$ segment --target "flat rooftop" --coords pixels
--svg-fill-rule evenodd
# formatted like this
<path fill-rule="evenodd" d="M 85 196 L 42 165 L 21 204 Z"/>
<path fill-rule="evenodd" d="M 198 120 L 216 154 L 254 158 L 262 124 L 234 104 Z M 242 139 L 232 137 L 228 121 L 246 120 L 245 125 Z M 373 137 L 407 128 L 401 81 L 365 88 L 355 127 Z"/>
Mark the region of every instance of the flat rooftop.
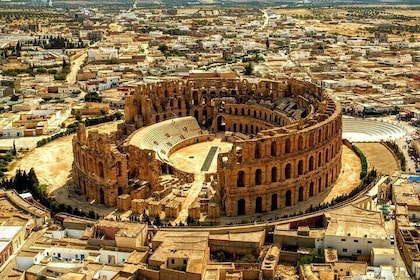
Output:
<path fill-rule="evenodd" d="M 208 251 L 208 244 L 209 232 L 170 232 L 158 231 L 152 241 L 152 245 L 155 251 L 149 259 L 149 262 L 160 263 L 166 263 L 168 258 L 179 258 L 188 259 L 188 263 L 186 269 L 187 272 L 201 274 L 203 270 L 204 262 L 206 257 L 206 251 Z"/>
<path fill-rule="evenodd" d="M 241 233 L 237 233 L 217 234 L 211 234 L 209 238 L 211 240 L 229 241 L 234 242 L 255 243 L 259 243 L 264 240 L 265 236 L 265 231 L 263 230 L 261 231 L 251 232 Z"/>
<path fill-rule="evenodd" d="M 8 240 L 13 239 L 13 238 L 22 228 L 22 226 L 0 226 L 0 239 L 4 240 Z"/>
<path fill-rule="evenodd" d="M 371 211 L 359 208 L 351 205 L 341 209 L 324 214 L 329 220 L 325 236 L 347 236 L 365 238 L 380 239 L 385 238 L 389 235 L 386 232 L 382 222 L 383 220 L 380 212 Z"/>
<path fill-rule="evenodd" d="M 396 185 L 394 184 L 393 190 L 395 202 L 395 204 L 400 205 L 405 205 L 413 207 L 414 206 L 420 207 L 420 204 L 419 193 L 416 189 L 416 185 L 418 185 L 417 183 L 411 182 L 405 182 L 407 183 L 403 183 L 400 185 Z"/>

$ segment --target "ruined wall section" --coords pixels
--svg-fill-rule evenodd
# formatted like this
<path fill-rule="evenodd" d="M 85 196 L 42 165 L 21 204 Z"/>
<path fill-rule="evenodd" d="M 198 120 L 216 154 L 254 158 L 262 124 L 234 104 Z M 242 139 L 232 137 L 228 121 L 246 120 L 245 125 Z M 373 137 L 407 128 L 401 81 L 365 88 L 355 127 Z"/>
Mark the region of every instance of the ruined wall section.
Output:
<path fill-rule="evenodd" d="M 151 187 L 150 191 L 160 191 L 159 186 L 159 177 L 161 173 L 160 167 L 161 163 L 160 161 L 156 159 L 156 152 L 151 150 L 143 150 L 138 147 L 133 145 L 129 145 L 128 150 L 128 166 L 129 178 L 133 181 L 147 181 L 150 183 Z"/>
<path fill-rule="evenodd" d="M 86 195 L 89 200 L 94 200 L 108 206 L 115 206 L 116 202 L 117 196 L 124 193 L 129 193 L 128 184 L 127 161 L 127 156 L 117 150 L 114 144 L 116 140 L 116 133 L 110 134 L 99 133 L 97 130 L 90 131 L 87 136 L 85 125 L 79 125 L 75 136 L 72 140 L 74 160 L 72 168 L 72 173 L 74 182 L 81 192 Z"/>
<path fill-rule="evenodd" d="M 216 118 L 220 109 L 219 107 L 221 100 L 229 98 L 234 99 L 236 103 L 241 105 L 251 100 L 257 103 L 265 100 L 269 101 L 278 99 L 286 96 L 288 87 L 287 80 L 276 81 L 264 80 L 231 79 L 211 78 L 205 79 L 201 78 L 191 79 L 185 80 L 163 80 L 157 83 L 142 84 L 137 86 L 133 92 L 128 93 L 125 97 L 125 123 L 119 125 L 118 129 L 122 135 L 128 136 L 136 130 L 144 126 L 147 126 L 165 120 L 177 117 L 190 116 L 194 116 L 200 125 L 217 130 Z M 270 112 L 271 123 L 275 125 L 279 124 L 283 125 L 291 121 L 279 112 L 276 113 Z M 267 113 L 267 109 L 261 106 L 256 105 L 252 114 L 256 111 L 260 112 L 264 111 L 264 117 Z M 267 129 L 268 125 L 261 125 L 259 129 Z M 245 125 L 243 128 L 245 134 Z"/>

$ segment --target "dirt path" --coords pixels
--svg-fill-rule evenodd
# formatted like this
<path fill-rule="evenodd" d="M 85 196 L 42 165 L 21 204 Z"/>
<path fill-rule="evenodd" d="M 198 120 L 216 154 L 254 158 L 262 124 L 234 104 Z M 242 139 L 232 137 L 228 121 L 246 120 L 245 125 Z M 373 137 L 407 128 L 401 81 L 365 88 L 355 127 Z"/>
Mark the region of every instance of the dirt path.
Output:
<path fill-rule="evenodd" d="M 367 159 L 368 163 L 368 168 L 369 170 L 374 167 L 379 172 L 383 174 L 391 174 L 395 171 L 400 169 L 398 164 L 395 159 L 392 153 L 383 145 L 379 143 L 356 143 L 355 145 L 363 152 Z"/>

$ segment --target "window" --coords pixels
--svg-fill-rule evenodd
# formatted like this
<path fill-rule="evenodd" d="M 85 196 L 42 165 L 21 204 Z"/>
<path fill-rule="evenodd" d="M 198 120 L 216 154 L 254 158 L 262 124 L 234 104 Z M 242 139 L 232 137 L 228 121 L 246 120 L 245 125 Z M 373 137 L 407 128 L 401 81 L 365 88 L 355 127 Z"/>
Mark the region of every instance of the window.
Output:
<path fill-rule="evenodd" d="M 343 252 L 347 252 L 347 249 L 345 248 L 343 248 Z"/>
<path fill-rule="evenodd" d="M 183 262 L 184 265 L 187 265 L 187 259 L 184 259 Z"/>
<path fill-rule="evenodd" d="M 372 241 L 367 241 L 368 244 L 372 244 Z"/>
<path fill-rule="evenodd" d="M 345 239 L 341 239 L 342 242 L 345 242 L 347 240 Z"/>
<path fill-rule="evenodd" d="M 357 254 L 361 254 L 363 252 L 360 250 L 361 249 L 357 250 Z"/>
<path fill-rule="evenodd" d="M 175 264 L 175 260 L 173 259 L 171 259 L 171 264 Z"/>
<path fill-rule="evenodd" d="M 358 240 L 354 240 L 355 244 L 356 243 L 360 242 Z"/>

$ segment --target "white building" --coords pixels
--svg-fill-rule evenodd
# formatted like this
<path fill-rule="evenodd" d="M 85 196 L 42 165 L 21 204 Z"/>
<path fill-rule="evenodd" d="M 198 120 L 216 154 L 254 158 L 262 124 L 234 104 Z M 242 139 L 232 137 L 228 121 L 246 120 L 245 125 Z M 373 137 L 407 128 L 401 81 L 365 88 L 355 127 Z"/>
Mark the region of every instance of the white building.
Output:
<path fill-rule="evenodd" d="M 396 264 L 396 259 L 395 252 L 394 248 L 372 248 L 371 255 L 371 264 L 376 267 L 383 266 L 393 266 L 393 268 Z"/>
<path fill-rule="evenodd" d="M 328 213 L 326 215 L 329 219 L 329 221 L 324 240 L 325 244 L 325 248 L 329 248 L 336 249 L 339 256 L 351 257 L 361 255 L 370 255 L 372 248 L 391 248 L 390 240 L 384 228 L 382 213 L 373 211 L 364 210 L 354 206 L 348 206 L 343 211 Z"/>

